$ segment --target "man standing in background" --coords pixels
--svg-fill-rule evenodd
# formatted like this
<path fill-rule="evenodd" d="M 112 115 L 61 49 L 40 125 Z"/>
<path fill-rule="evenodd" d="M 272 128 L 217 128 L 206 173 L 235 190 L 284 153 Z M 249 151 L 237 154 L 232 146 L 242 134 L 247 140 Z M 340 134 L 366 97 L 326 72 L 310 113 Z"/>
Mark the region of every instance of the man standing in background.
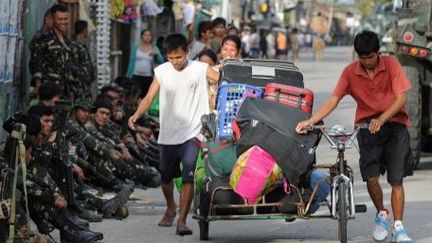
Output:
<path fill-rule="evenodd" d="M 89 30 L 87 21 L 81 20 L 76 21 L 74 26 L 75 34 L 75 38 L 72 42 L 71 46 L 72 56 L 72 68 L 73 76 L 80 81 L 77 88 L 77 97 L 87 97 L 85 98 L 91 97 L 91 86 L 95 79 L 95 72 L 91 57 L 88 51 L 86 44 L 88 37 Z"/>

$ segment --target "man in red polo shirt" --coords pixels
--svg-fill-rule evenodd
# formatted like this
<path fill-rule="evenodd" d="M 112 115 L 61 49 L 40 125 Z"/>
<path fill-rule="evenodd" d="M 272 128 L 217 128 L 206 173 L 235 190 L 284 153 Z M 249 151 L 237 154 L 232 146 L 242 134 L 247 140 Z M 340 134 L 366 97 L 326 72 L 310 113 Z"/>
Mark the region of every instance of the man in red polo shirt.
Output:
<path fill-rule="evenodd" d="M 409 134 L 407 128 L 410 124 L 407 111 L 405 107 L 407 99 L 406 93 L 411 87 L 410 83 L 400 64 L 394 57 L 386 56 L 380 56 L 378 52 L 380 47 L 378 37 L 374 32 L 364 31 L 357 35 L 354 41 L 354 47 L 359 59 L 345 68 L 331 96 L 310 119 L 300 122 L 295 129 L 299 133 L 305 133 L 305 128 L 319 122 L 333 111 L 337 106 L 340 100 L 346 95 L 351 95 L 357 103 L 355 124 L 369 123 L 369 129 L 361 129 L 357 137 L 360 150 L 360 169 L 363 180 L 367 182 L 367 188 L 370 196 L 377 210 L 373 235 L 374 240 L 379 241 L 385 240 L 389 233 L 390 223 L 389 210 L 384 207 L 382 190 L 379 181 L 380 173 L 387 171 L 387 181 L 392 186 L 391 203 L 393 212 L 394 222 L 392 233 L 392 242 L 411 242 L 404 229 L 402 222 L 404 206 L 404 200 L 403 177 L 413 174 L 413 165 Z"/>

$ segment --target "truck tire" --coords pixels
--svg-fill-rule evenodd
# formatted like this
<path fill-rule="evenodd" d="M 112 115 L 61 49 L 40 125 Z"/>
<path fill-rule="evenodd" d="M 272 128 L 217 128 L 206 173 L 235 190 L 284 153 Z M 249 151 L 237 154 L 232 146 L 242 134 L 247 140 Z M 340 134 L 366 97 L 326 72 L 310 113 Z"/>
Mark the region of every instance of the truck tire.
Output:
<path fill-rule="evenodd" d="M 404 70 L 408 77 L 411 82 L 411 88 L 407 94 L 408 99 L 407 104 L 408 114 L 411 121 L 411 125 L 408 129 L 410 135 L 411 147 L 414 159 L 415 168 L 419 163 L 420 159 L 421 143 L 421 137 L 422 103 L 422 87 L 420 81 L 420 77 L 418 72 L 416 68 L 408 66 L 403 66 Z"/>

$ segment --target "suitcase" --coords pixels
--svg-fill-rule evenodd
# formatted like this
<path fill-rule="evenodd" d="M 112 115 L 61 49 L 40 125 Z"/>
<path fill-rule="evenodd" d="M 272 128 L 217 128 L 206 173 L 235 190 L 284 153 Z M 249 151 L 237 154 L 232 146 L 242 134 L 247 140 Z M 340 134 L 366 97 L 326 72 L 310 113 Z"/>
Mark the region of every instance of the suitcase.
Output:
<path fill-rule="evenodd" d="M 294 86 L 295 87 L 303 88 L 304 86 L 302 74 L 295 65 L 289 62 L 276 60 L 241 59 L 230 59 L 225 61 L 222 70 L 222 74 L 221 81 L 240 83 L 261 87 L 265 87 L 269 83 L 276 83 Z"/>
<path fill-rule="evenodd" d="M 270 83 L 266 85 L 264 93 L 264 100 L 274 101 L 285 105 L 299 108 L 305 112 L 310 113 L 312 112 L 314 96 L 312 91 L 307 89 L 290 86 L 286 85 L 282 85 L 277 83 Z"/>

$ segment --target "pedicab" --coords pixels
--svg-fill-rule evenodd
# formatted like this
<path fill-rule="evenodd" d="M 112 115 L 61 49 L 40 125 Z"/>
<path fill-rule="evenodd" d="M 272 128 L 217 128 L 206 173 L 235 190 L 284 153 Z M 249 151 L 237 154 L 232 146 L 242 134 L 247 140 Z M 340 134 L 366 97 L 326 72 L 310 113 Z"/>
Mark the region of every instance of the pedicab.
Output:
<path fill-rule="evenodd" d="M 204 168 L 200 167 L 196 170 L 205 170 L 207 177 L 201 185 L 196 184 L 193 205 L 193 218 L 198 221 L 201 240 L 209 240 L 209 226 L 211 221 L 226 220 L 283 219 L 290 221 L 297 219 L 330 218 L 338 221 L 338 239 L 342 242 L 347 242 L 347 221 L 354 218 L 355 213 L 366 212 L 366 205 L 355 203 L 353 184 L 353 170 L 349 167 L 344 155 L 345 150 L 353 147 L 353 142 L 359 130 L 366 126 L 359 126 L 350 132 L 346 127 L 339 125 L 328 127 L 322 125 L 311 127 L 309 132 L 316 134 L 316 143 L 310 146 L 307 151 L 314 160 L 307 174 L 309 182 L 300 185 L 289 183 L 289 193 L 286 188 L 287 183 L 276 183 L 252 203 L 235 192 L 228 182 L 227 171 L 222 171 L 226 175 L 219 175 L 221 168 L 213 168 L 215 164 L 208 163 L 208 156 L 213 152 L 222 149 L 232 149 L 223 138 L 231 138 L 237 129 L 233 121 L 241 116 L 242 111 L 257 108 L 245 103 L 254 103 L 248 99 L 257 100 L 266 95 L 263 87 L 274 87 L 274 83 L 281 84 L 282 89 L 275 92 L 283 93 L 286 85 L 303 90 L 303 76 L 299 70 L 293 63 L 278 61 L 267 61 L 252 59 L 229 60 L 224 63 L 217 101 L 218 113 L 203 116 L 203 135 L 216 142 L 208 142 L 214 147 L 209 147 L 205 159 Z M 325 137 L 331 148 L 337 151 L 336 163 L 332 164 L 315 164 L 315 150 L 320 140 L 321 136 Z M 285 105 L 292 107 L 297 105 L 304 113 L 310 113 L 312 104 L 304 106 L 302 102 L 297 103 L 286 100 Z M 283 103 L 281 94 L 276 97 L 269 95 L 264 103 L 269 103 L 270 99 L 276 103 Z M 326 205 L 329 209 L 328 213 L 313 215 L 320 205 Z M 272 117 L 266 117 L 268 113 L 257 119 L 273 122 Z M 234 158 L 230 158 L 228 169 L 235 165 Z M 306 94 L 295 94 L 304 101 Z M 280 129 L 292 129 L 296 123 L 291 125 Z M 294 123 L 291 119 L 288 123 Z"/>

